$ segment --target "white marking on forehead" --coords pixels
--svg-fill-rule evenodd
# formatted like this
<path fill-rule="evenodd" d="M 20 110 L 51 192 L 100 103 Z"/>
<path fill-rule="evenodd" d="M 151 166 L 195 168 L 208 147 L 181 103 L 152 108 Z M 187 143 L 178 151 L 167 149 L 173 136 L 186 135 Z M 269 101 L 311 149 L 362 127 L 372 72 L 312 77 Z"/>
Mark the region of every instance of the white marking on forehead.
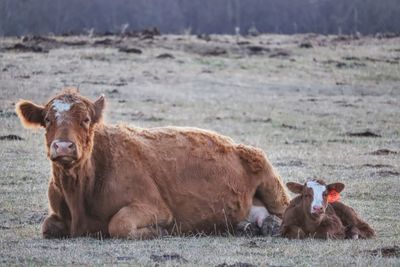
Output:
<path fill-rule="evenodd" d="M 73 104 L 74 103 L 69 103 L 59 99 L 55 99 L 52 104 L 52 108 L 56 111 L 55 117 L 56 117 L 57 124 L 61 124 L 61 123 L 64 119 L 63 113 L 67 111 L 69 111 Z"/>
<path fill-rule="evenodd" d="M 57 99 L 53 101 L 52 106 L 53 109 L 57 111 L 55 112 L 62 112 L 70 110 L 72 103 L 67 103 L 61 100 Z"/>
<path fill-rule="evenodd" d="M 323 206 L 323 193 L 326 189 L 326 186 L 319 183 L 315 181 L 308 181 L 306 184 L 309 189 L 310 187 L 313 191 L 313 200 L 311 206 L 311 212 L 313 208 L 315 206 Z"/>

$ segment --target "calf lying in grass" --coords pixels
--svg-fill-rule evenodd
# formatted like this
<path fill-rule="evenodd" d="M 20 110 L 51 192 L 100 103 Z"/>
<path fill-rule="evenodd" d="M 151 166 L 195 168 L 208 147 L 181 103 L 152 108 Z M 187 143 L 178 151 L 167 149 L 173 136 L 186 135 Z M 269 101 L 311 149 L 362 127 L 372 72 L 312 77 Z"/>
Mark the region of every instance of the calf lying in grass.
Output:
<path fill-rule="evenodd" d="M 287 183 L 288 190 L 300 195 L 294 198 L 284 213 L 281 228 L 281 233 L 283 237 L 294 239 L 300 239 L 310 237 L 325 239 L 329 238 L 336 239 L 343 239 L 347 238 L 356 239 L 360 238 L 364 239 L 373 237 L 375 235 L 374 231 L 367 223 L 360 219 L 354 210 L 350 207 L 338 201 L 340 192 L 344 189 L 344 184 L 340 183 L 334 183 L 326 185 L 322 180 L 310 180 L 303 185 L 298 183 L 291 182 Z"/>

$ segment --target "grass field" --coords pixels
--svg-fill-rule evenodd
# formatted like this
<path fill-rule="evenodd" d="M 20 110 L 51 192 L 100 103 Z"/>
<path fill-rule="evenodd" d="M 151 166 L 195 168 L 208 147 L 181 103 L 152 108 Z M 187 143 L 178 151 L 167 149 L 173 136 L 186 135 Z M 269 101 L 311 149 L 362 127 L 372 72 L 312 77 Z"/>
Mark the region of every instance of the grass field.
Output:
<path fill-rule="evenodd" d="M 379 248 L 400 246 L 400 38 L 380 39 L 369 37 L 354 38 L 342 36 L 298 35 L 263 35 L 256 37 L 217 36 L 163 36 L 110 37 L 63 37 L 12 39 L 0 39 L 0 173 L 0 265 L 94 265 L 175 266 L 214 266 L 222 264 L 238 266 L 269 266 L 400 266 L 400 247 L 392 253 L 380 252 Z M 285 181 L 303 182 L 309 177 L 322 177 L 328 182 L 341 181 L 347 184 L 341 199 L 352 207 L 376 230 L 377 238 L 370 240 L 321 241 L 317 240 L 291 241 L 281 238 L 261 237 L 257 238 L 200 236 L 182 237 L 168 237 L 151 241 L 101 240 L 86 238 L 66 240 L 43 240 L 40 235 L 40 225 L 47 213 L 47 184 L 50 173 L 50 165 L 45 155 L 43 130 L 29 131 L 22 128 L 14 112 L 15 102 L 22 97 L 43 104 L 64 86 L 78 86 L 82 94 L 94 99 L 104 92 L 108 102 L 106 119 L 107 123 L 124 123 L 144 127 L 172 125 L 192 126 L 214 130 L 231 137 L 237 142 L 258 146 L 264 150 Z"/>

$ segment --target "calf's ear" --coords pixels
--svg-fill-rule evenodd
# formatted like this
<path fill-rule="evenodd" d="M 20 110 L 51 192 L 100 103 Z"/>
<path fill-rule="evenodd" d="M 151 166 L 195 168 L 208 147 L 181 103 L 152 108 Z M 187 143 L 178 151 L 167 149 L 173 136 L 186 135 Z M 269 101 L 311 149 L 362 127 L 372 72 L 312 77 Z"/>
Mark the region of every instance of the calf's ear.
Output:
<path fill-rule="evenodd" d="M 105 96 L 102 94 L 94 103 L 94 109 L 95 115 L 94 113 L 94 118 L 92 118 L 92 121 L 95 123 L 97 123 L 101 121 L 104 108 L 105 108 Z"/>
<path fill-rule="evenodd" d="M 301 194 L 303 190 L 304 186 L 304 185 L 298 183 L 292 182 L 288 182 L 286 185 L 290 191 L 297 194 Z"/>
<path fill-rule="evenodd" d="M 43 127 L 45 126 L 44 117 L 44 107 L 42 106 L 37 105 L 29 101 L 24 100 L 20 100 L 16 105 L 16 112 L 23 126 L 27 128 L 36 128 L 41 126 Z"/>
<path fill-rule="evenodd" d="M 329 184 L 326 186 L 328 191 L 329 192 L 334 190 L 335 191 L 338 193 L 339 193 L 344 190 L 345 185 L 342 183 L 331 183 L 333 184 Z"/>

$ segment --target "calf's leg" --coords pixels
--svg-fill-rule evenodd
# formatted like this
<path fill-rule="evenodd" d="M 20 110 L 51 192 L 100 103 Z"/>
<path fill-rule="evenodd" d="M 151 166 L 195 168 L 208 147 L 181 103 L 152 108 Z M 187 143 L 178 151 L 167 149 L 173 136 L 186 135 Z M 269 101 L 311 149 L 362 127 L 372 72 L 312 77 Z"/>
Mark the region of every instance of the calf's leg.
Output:
<path fill-rule="evenodd" d="M 143 239 L 150 239 L 162 236 L 165 226 L 169 224 L 172 220 L 171 212 L 165 207 L 161 209 L 153 205 L 145 205 L 141 204 L 139 205 L 131 204 L 133 205 L 126 206 L 120 209 L 111 219 L 108 226 L 110 236 L 114 238 Z"/>
<path fill-rule="evenodd" d="M 346 239 L 352 239 L 356 240 L 360 238 L 360 232 L 356 227 L 352 226 L 346 228 Z"/>
<path fill-rule="evenodd" d="M 318 229 L 312 236 L 312 237 L 320 239 L 344 239 L 345 237 L 345 232 L 343 228 L 343 227 L 336 229 L 337 228 L 327 229 L 323 227 L 321 228 L 323 229 Z"/>
<path fill-rule="evenodd" d="M 359 220 L 359 221 L 355 227 L 356 227 L 359 232 L 359 234 L 358 238 L 365 239 L 371 238 L 375 236 L 375 231 L 365 222 L 361 220 Z"/>
<path fill-rule="evenodd" d="M 299 227 L 295 225 L 283 225 L 281 229 L 281 235 L 284 237 L 291 239 L 303 239 L 307 236 L 306 235 L 303 230 Z"/>
<path fill-rule="evenodd" d="M 375 236 L 375 232 L 369 225 L 369 224 L 362 220 L 357 214 L 354 209 L 340 202 L 335 202 L 331 204 L 335 211 L 335 212 L 340 219 L 342 223 L 346 228 L 346 238 L 359 239 L 357 238 L 364 239 L 371 238 Z"/>

